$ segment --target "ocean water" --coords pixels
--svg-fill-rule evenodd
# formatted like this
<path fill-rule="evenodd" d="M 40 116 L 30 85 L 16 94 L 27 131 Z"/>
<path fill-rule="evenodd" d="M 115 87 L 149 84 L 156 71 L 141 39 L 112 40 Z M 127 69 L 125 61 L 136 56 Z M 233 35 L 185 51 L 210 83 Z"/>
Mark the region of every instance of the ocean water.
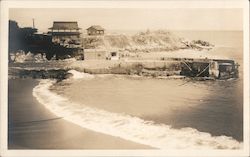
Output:
<path fill-rule="evenodd" d="M 83 93 L 79 94 L 69 93 L 62 95 L 56 93 L 50 89 L 54 82 L 49 80 L 42 80 L 39 85 L 34 88 L 33 94 L 39 102 L 43 104 L 51 111 L 58 116 L 63 118 L 82 127 L 98 132 L 118 137 L 135 142 L 151 146 L 155 148 L 164 149 L 238 149 L 242 148 L 242 142 L 229 135 L 226 135 L 225 132 L 221 132 L 217 135 L 213 134 L 207 130 L 199 130 L 191 125 L 178 127 L 171 125 L 178 122 L 178 118 L 184 117 L 188 125 L 192 119 L 178 114 L 182 113 L 194 111 L 192 114 L 197 114 L 202 111 L 195 111 L 200 108 L 207 108 L 207 115 L 201 114 L 199 118 L 203 116 L 208 117 L 206 121 L 201 119 L 192 122 L 203 121 L 199 124 L 205 124 L 204 128 L 209 127 L 222 128 L 222 126 L 217 126 L 217 118 L 228 117 L 234 112 L 229 111 L 225 112 L 217 111 L 215 106 L 212 110 L 206 105 L 201 105 L 197 102 L 208 101 L 204 98 L 208 93 L 202 94 L 200 88 L 192 92 L 193 98 L 186 96 L 184 100 L 180 103 L 170 96 L 177 95 L 179 98 L 191 91 L 177 93 L 170 95 L 176 91 L 154 93 L 165 88 L 158 85 L 162 84 L 156 80 L 159 84 L 148 93 L 137 84 L 147 84 L 148 80 L 144 80 L 131 81 L 130 79 L 110 76 L 98 78 L 74 81 L 68 80 L 62 84 L 66 85 L 70 82 L 70 87 L 77 85 L 79 90 L 76 92 L 81 92 L 83 88 L 88 88 L 92 85 L 92 89 L 88 90 L 89 94 Z M 230 119 L 222 122 L 223 126 L 229 129 L 232 124 Z M 81 98 L 89 99 L 93 103 L 74 97 L 74 95 L 81 95 Z M 99 88 L 103 85 L 103 81 L 105 81 L 106 87 L 111 86 L 107 89 Z M 93 100 L 103 102 L 95 104 Z M 93 88 L 93 84 L 98 84 L 98 87 Z M 131 83 L 128 87 L 128 82 L 133 82 L 133 87 Z M 217 113 L 220 117 L 214 118 Z M 159 98 L 164 99 L 168 101 L 159 100 Z M 172 81 L 171 85 L 174 86 Z"/>
<path fill-rule="evenodd" d="M 242 63 L 243 57 L 243 31 L 174 31 L 173 33 L 188 40 L 202 40 L 210 42 L 210 43 L 216 45 L 214 46 L 216 47 L 209 52 L 213 55 L 225 56 L 229 58 L 231 58 L 235 60 L 243 65 L 243 61 Z"/>
<path fill-rule="evenodd" d="M 93 76 L 76 73 L 77 77 L 58 83 L 48 80 L 41 81 L 39 85 L 34 88 L 33 94 L 39 102 L 43 104 L 51 111 L 57 115 L 80 126 L 94 131 L 103 133 L 162 149 L 237 149 L 242 148 L 243 134 L 243 66 L 240 66 L 240 78 L 227 80 L 203 81 L 188 81 L 184 79 L 159 79 L 140 77 L 113 75 L 97 75 Z M 242 32 L 214 32 L 212 36 L 210 31 L 206 33 L 200 33 L 197 38 L 205 40 L 214 40 L 216 47 L 211 53 L 218 54 L 233 58 L 242 65 L 242 42 Z M 194 31 L 193 38 L 197 35 Z M 187 33 L 186 36 L 193 36 L 191 35 Z"/>

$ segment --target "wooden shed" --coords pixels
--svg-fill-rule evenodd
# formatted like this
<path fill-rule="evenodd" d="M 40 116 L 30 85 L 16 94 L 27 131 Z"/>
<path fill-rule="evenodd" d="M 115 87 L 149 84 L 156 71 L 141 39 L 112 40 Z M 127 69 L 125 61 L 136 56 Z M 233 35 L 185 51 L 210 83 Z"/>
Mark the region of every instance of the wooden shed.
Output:
<path fill-rule="evenodd" d="M 87 27 L 87 31 L 88 35 L 104 35 L 104 28 L 103 28 L 99 25 L 94 25 L 92 26 L 88 28 Z"/>

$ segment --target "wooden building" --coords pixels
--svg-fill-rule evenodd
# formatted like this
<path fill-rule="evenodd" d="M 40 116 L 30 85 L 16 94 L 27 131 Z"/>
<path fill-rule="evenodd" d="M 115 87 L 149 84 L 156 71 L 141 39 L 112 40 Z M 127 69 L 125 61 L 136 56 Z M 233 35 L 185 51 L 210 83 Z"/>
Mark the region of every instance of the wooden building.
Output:
<path fill-rule="evenodd" d="M 87 29 L 87 34 L 90 35 L 104 35 L 104 28 L 100 27 L 102 26 L 96 25 L 94 25 L 88 28 Z"/>
<path fill-rule="evenodd" d="M 80 29 L 82 28 L 79 28 L 77 22 L 73 21 L 57 21 L 53 22 L 53 27 L 49 28 L 51 30 L 47 33 L 52 35 L 52 42 L 68 48 L 75 48 L 82 47 L 80 37 Z"/>

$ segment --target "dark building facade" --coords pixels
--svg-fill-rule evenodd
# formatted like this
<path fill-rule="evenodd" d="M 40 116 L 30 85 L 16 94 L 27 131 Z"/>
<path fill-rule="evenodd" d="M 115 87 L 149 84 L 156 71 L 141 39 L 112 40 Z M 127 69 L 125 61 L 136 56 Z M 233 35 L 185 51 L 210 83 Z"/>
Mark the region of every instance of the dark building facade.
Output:
<path fill-rule="evenodd" d="M 68 48 L 77 48 L 82 47 L 80 37 L 80 29 L 82 29 L 78 27 L 78 23 L 73 21 L 57 21 L 53 22 L 53 27 L 49 28 L 51 30 L 47 33 L 50 34 L 52 37 L 52 42 Z"/>
<path fill-rule="evenodd" d="M 56 59 L 63 59 L 71 57 L 78 57 L 79 59 L 83 58 L 83 49 L 80 41 L 80 31 L 79 33 L 80 28 L 78 27 L 77 22 L 54 22 L 53 26 L 49 32 L 41 34 L 37 33 L 37 29 L 32 27 L 28 27 L 20 28 L 16 22 L 11 20 L 9 22 L 9 54 L 14 53 L 20 49 L 26 53 L 30 52 L 34 54 L 40 53 L 41 54 L 46 54 L 46 58 L 50 60 L 54 56 L 56 56 Z"/>

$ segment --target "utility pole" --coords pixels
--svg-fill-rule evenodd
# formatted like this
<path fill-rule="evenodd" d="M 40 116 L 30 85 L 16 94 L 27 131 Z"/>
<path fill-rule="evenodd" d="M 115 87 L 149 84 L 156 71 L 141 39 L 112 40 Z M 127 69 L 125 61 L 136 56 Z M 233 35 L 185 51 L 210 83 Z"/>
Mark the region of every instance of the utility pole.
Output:
<path fill-rule="evenodd" d="M 35 28 L 34 18 L 32 18 L 33 24 L 33 28 Z"/>

